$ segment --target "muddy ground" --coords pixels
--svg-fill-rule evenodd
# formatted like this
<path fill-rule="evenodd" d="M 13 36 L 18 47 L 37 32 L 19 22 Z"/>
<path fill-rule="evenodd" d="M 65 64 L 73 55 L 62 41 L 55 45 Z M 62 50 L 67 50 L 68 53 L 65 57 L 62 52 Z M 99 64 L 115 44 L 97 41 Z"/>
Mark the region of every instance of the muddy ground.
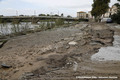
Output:
<path fill-rule="evenodd" d="M 112 42 L 114 41 L 113 35 L 120 35 L 120 29 L 113 27 L 117 24 L 94 23 L 79 23 L 79 24 L 65 28 L 59 28 L 46 31 L 39 32 L 26 35 L 17 37 L 11 39 L 6 43 L 4 45 L 0 50 L 0 65 L 1 63 L 0 72 L 0 79 L 3 80 L 80 80 L 120 80 L 120 62 L 118 61 L 106 61 L 102 62 L 98 61 L 93 61 L 91 60 L 91 56 L 99 51 L 99 48 L 107 46 L 112 46 Z M 83 76 L 90 77 L 94 76 L 95 77 L 108 77 L 112 76 L 113 77 L 117 77 L 117 78 L 91 79 L 92 78 L 86 79 L 82 79 Z"/>

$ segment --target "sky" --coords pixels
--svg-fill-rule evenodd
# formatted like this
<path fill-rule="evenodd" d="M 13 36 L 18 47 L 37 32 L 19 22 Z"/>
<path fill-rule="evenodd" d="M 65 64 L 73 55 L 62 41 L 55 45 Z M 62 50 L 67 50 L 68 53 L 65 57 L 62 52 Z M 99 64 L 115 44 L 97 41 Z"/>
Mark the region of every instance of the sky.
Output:
<path fill-rule="evenodd" d="M 70 15 L 74 17 L 78 16 L 77 15 L 77 12 L 81 11 L 85 11 L 86 12 L 91 11 L 92 7 L 91 6 L 93 2 L 93 0 L 0 0 L 0 15 L 9 16 L 14 16 L 23 14 L 24 15 L 31 15 L 46 14 L 50 14 L 54 15 L 55 14 L 59 14 L 59 15 L 63 13 L 64 15 L 65 16 Z M 111 0 L 110 6 L 111 6 L 118 1 L 116 0 Z"/>

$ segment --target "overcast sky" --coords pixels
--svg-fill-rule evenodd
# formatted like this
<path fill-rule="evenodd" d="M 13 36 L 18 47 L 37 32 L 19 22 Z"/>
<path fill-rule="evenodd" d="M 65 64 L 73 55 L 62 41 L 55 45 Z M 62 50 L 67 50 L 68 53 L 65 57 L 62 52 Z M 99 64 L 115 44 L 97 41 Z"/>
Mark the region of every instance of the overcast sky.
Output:
<path fill-rule="evenodd" d="M 47 14 L 59 14 L 63 13 L 66 17 L 66 15 L 70 15 L 74 17 L 76 17 L 76 12 L 81 11 L 85 11 L 87 12 L 91 10 L 91 6 L 93 2 L 93 0 L 0 0 L 0 15 L 7 15 L 5 16 L 12 15 L 18 15 L 16 14 L 21 15 L 21 14 L 28 15 L 32 15 L 36 14 L 36 15 L 44 13 Z M 117 0 L 111 0 L 110 6 L 117 2 Z"/>

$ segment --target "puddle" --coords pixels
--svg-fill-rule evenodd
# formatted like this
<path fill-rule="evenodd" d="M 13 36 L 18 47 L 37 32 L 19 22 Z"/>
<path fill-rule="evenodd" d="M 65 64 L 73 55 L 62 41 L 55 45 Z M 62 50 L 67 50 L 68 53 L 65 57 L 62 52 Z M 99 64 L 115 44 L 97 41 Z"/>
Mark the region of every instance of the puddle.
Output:
<path fill-rule="evenodd" d="M 99 52 L 91 56 L 91 60 L 94 61 L 120 61 L 120 36 L 116 35 L 115 34 L 114 39 L 113 46 L 107 47 L 103 47 L 99 49 Z"/>

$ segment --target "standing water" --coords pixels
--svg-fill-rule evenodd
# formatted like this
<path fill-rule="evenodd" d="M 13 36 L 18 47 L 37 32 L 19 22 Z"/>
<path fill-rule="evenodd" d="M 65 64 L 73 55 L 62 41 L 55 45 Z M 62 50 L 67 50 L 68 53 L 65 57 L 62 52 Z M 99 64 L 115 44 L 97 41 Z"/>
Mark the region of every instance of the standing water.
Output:
<path fill-rule="evenodd" d="M 42 22 L 38 22 L 37 24 L 33 24 L 30 22 L 21 22 L 17 24 L 11 23 L 1 23 L 0 26 L 0 35 L 7 35 L 8 34 L 21 32 L 26 31 L 33 30 L 42 29 L 40 30 L 45 29 L 50 28 L 48 29 L 59 26 L 66 24 L 68 25 L 74 23 L 71 21 L 72 22 L 67 21 L 69 22 L 65 21 L 44 21 Z"/>
<path fill-rule="evenodd" d="M 17 32 L 20 32 L 25 30 L 32 29 L 36 27 L 39 27 L 39 25 L 35 24 L 31 24 L 31 22 L 23 22 L 18 24 L 8 23 L 1 23 L 0 26 L 0 34 L 3 35 L 9 34 Z"/>
<path fill-rule="evenodd" d="M 113 46 L 109 47 L 103 47 L 99 49 L 99 52 L 93 55 L 92 54 L 91 60 L 94 61 L 120 61 L 120 36 L 116 35 L 115 34 L 114 39 Z"/>

